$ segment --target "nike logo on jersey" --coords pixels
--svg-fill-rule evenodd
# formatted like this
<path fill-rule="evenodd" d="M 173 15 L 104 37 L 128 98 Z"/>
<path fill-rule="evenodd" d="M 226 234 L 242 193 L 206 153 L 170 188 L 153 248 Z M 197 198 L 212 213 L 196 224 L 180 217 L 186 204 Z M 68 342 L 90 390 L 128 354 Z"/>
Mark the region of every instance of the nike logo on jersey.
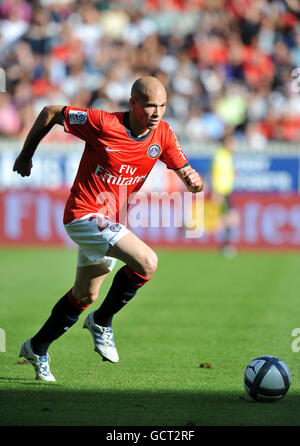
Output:
<path fill-rule="evenodd" d="M 110 149 L 108 146 L 104 149 L 108 152 L 120 152 L 120 150 L 118 149 Z"/>

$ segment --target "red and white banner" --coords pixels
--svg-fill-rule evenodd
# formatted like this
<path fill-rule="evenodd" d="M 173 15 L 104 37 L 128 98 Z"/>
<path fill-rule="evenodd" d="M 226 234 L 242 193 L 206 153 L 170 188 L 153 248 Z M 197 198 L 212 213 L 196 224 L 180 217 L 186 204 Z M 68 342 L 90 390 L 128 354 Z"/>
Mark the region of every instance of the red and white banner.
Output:
<path fill-rule="evenodd" d="M 245 194 L 234 196 L 234 204 L 240 213 L 241 219 L 240 233 L 238 237 L 238 242 L 241 246 L 257 248 L 278 248 L 291 249 L 300 248 L 300 196 L 297 194 L 289 194 L 285 195 L 276 194 L 272 195 L 266 194 Z"/>
<path fill-rule="evenodd" d="M 291 250 L 300 249 L 300 196 L 297 194 L 254 194 L 246 193 L 244 194 L 235 194 L 232 198 L 232 202 L 240 217 L 240 223 L 238 227 L 234 238 L 237 246 L 241 248 L 252 249 L 278 249 Z M 218 239 L 218 235 L 207 231 L 202 240 L 202 245 L 214 245 Z"/>
<path fill-rule="evenodd" d="M 73 245 L 65 232 L 62 221 L 64 207 L 69 191 L 61 188 L 61 190 L 7 190 L 0 192 L 0 244 L 31 245 Z M 282 249 L 289 250 L 300 249 L 300 196 L 296 194 L 285 195 L 273 194 L 252 194 L 246 193 L 233 196 L 233 202 L 240 215 L 240 225 L 235 235 L 235 242 L 238 247 L 244 249 Z M 203 236 L 198 238 L 186 238 L 184 228 L 172 225 L 167 227 L 140 227 L 134 228 L 134 232 L 150 245 L 178 246 L 196 248 L 217 246 L 220 235 L 206 230 Z M 212 212 L 207 201 L 205 207 L 206 212 Z M 204 219 L 215 218 L 207 213 Z"/>
<path fill-rule="evenodd" d="M 0 192 L 0 244 L 33 245 L 64 245 L 69 243 L 68 237 L 62 223 L 62 218 L 65 204 L 69 191 L 65 190 L 32 190 L 24 191 L 16 190 L 14 191 L 6 191 Z"/>

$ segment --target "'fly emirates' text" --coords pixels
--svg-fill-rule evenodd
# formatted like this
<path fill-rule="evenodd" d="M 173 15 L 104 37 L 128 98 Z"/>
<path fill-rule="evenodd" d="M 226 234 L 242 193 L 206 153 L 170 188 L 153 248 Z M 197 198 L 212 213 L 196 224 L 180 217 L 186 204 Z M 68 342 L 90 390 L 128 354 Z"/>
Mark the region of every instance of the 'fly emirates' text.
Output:
<path fill-rule="evenodd" d="M 129 165 L 121 165 L 119 171 L 120 175 L 114 175 L 110 173 L 102 166 L 98 164 L 94 172 L 96 176 L 104 182 L 120 186 L 125 185 L 131 185 L 136 184 L 146 179 L 147 175 L 137 176 L 133 176 L 137 169 L 137 167 L 133 167 Z M 132 175 L 130 176 L 122 176 L 124 175 Z"/>

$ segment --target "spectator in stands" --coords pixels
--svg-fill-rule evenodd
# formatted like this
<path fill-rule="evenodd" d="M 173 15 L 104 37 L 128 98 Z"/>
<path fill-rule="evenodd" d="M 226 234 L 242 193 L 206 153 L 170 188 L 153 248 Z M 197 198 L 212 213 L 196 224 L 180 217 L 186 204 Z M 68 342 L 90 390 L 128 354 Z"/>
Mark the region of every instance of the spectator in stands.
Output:
<path fill-rule="evenodd" d="M 167 118 L 177 132 L 190 142 L 215 141 L 221 137 L 226 125 L 230 124 L 239 138 L 256 147 L 258 140 L 262 146 L 269 140 L 299 141 L 300 108 L 295 106 L 295 92 L 291 92 L 292 70 L 300 64 L 300 8 L 296 0 L 279 0 L 272 2 L 265 0 L 170 0 L 166 1 L 154 0 L 106 1 L 102 0 L 3 0 L 0 5 L 0 66 L 6 70 L 7 84 L 9 110 L 15 114 L 15 129 L 5 134 L 23 137 L 42 103 L 50 103 L 54 97 L 76 105 L 99 107 L 114 110 L 126 107 L 128 88 L 137 77 L 150 74 L 159 77 L 167 87 L 170 102 Z M 191 122 L 199 122 L 199 131 L 190 132 Z M 83 96 L 77 96 L 78 85 L 85 85 Z M 240 89 L 232 95 L 232 85 Z M 223 113 L 230 106 L 233 113 Z"/>

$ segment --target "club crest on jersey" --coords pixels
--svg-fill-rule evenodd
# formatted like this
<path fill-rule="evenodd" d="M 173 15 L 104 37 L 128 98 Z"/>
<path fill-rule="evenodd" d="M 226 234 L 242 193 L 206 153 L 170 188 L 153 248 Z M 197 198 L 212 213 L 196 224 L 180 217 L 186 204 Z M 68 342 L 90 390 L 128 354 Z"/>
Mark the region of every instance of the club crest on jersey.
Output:
<path fill-rule="evenodd" d="M 87 112 L 78 110 L 70 110 L 69 113 L 69 118 L 70 124 L 84 124 L 87 120 Z"/>
<path fill-rule="evenodd" d="M 121 228 L 121 225 L 118 223 L 116 223 L 111 225 L 110 224 L 109 229 L 114 232 L 119 232 Z"/>
<path fill-rule="evenodd" d="M 153 159 L 158 157 L 160 155 L 161 151 L 161 149 L 159 145 L 153 144 L 148 148 L 148 156 Z"/>

